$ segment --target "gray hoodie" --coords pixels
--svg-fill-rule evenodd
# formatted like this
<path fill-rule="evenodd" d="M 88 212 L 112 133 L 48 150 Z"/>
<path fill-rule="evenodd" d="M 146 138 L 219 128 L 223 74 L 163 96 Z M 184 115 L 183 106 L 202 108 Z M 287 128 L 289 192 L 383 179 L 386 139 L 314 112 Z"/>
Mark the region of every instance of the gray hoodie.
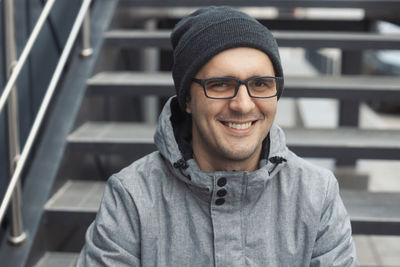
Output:
<path fill-rule="evenodd" d="M 80 254 L 77 266 L 227 266 L 358 266 L 351 231 L 350 220 L 339 194 L 337 181 L 330 171 L 313 165 L 295 155 L 286 146 L 284 133 L 277 125 L 273 125 L 264 143 L 258 171 L 250 172 L 202 172 L 191 155 L 190 134 L 190 118 L 179 110 L 177 102 L 174 97 L 168 101 L 160 117 L 155 136 L 155 142 L 158 150 L 138 160 L 108 180 L 101 205 L 95 220 L 87 230 L 86 243 Z"/>

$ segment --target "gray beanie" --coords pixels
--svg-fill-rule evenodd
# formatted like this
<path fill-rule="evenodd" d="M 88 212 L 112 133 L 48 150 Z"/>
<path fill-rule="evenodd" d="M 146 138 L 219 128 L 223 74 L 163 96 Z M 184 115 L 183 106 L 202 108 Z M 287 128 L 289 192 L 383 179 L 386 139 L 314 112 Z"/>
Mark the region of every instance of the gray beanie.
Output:
<path fill-rule="evenodd" d="M 204 64 L 206 64 L 212 57 L 225 50 L 236 47 L 249 47 L 258 49 L 266 53 L 269 57 L 274 67 L 276 77 L 283 77 L 283 75 L 277 43 L 272 34 L 268 29 L 256 20 L 244 13 L 230 7 L 224 6 L 217 7 L 212 6 L 210 7 L 202 8 L 183 18 L 174 28 L 171 34 L 171 40 L 173 48 L 173 54 L 174 60 L 172 72 L 178 100 L 181 109 L 185 111 L 186 99 L 193 78 Z M 278 88 L 278 100 L 282 93 L 283 87 L 283 81 Z"/>

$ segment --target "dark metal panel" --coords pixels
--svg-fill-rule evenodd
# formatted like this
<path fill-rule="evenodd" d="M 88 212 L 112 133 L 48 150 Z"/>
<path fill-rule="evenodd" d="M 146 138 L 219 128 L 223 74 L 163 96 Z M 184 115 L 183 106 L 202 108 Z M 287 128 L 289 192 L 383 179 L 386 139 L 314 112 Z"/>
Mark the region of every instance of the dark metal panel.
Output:
<path fill-rule="evenodd" d="M 301 47 L 313 49 L 324 48 L 338 48 L 358 51 L 361 49 L 400 49 L 400 36 L 392 35 L 387 35 L 372 33 L 348 32 L 335 32 L 299 31 L 272 31 L 280 47 Z M 171 49 L 170 36 L 170 30 L 147 31 L 141 30 L 113 30 L 106 33 L 107 45 L 133 48 L 152 47 L 156 47 L 164 49 Z"/>

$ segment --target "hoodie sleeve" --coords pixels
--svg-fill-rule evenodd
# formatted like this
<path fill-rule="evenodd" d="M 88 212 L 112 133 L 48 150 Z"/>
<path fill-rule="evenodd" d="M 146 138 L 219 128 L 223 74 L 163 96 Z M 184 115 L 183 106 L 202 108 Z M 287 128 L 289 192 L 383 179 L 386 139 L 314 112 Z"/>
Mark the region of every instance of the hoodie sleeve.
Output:
<path fill-rule="evenodd" d="M 350 219 L 339 194 L 339 189 L 337 180 L 332 176 L 329 182 L 321 216 L 320 224 L 316 240 L 314 245 L 312 258 L 310 266 L 314 267 L 321 266 L 339 266 L 343 267 L 352 266 L 359 266 L 357 261 L 355 248 L 352 235 Z"/>
<path fill-rule="evenodd" d="M 140 266 L 140 244 L 139 219 L 136 207 L 131 197 L 116 176 L 112 176 L 108 181 L 106 186 L 101 204 L 95 220 L 89 227 L 87 231 L 85 244 L 81 252 L 76 266 L 80 267 L 87 266 Z"/>

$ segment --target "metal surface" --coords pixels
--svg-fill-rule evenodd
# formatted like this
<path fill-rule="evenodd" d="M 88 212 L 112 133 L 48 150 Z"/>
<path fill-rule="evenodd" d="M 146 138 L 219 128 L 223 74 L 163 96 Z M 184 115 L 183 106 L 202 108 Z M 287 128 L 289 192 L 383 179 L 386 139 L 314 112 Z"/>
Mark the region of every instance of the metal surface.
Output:
<path fill-rule="evenodd" d="M 278 42 L 279 47 L 301 47 L 313 49 L 324 48 L 338 48 L 350 50 L 371 49 L 400 49 L 400 35 L 392 34 L 363 33 L 359 32 L 326 32 L 302 31 L 271 31 Z M 147 31 L 141 30 L 113 30 L 106 33 L 107 44 L 112 45 L 134 48 L 145 47 L 157 47 L 165 49 L 171 49 L 170 36 L 170 30 Z"/>
<path fill-rule="evenodd" d="M 0 207 L 0 223 L 2 220 L 9 203 L 13 191 L 17 184 L 26 161 L 36 138 L 46 112 L 51 100 L 64 67 L 81 26 L 86 13 L 92 0 L 84 0 L 78 14 L 62 53 L 44 97 L 29 134 L 19 160 L 16 166 L 15 171 L 13 174 L 3 200 Z"/>
<path fill-rule="evenodd" d="M 77 253 L 65 252 L 46 252 L 42 259 L 33 267 L 74 267 L 79 256 L 79 254 Z"/>
<path fill-rule="evenodd" d="M 349 128 L 325 129 L 284 128 L 287 139 L 287 145 L 295 152 L 304 157 L 344 158 L 383 159 L 400 159 L 400 130 L 385 130 Z M 155 146 L 153 142 L 153 136 L 156 126 L 133 123 L 103 122 L 87 122 L 79 128 L 68 137 L 68 141 L 72 149 L 80 152 L 85 151 L 89 153 L 126 153 L 130 155 L 144 155 L 149 152 L 155 150 Z"/>
<path fill-rule="evenodd" d="M 160 54 L 158 48 L 144 48 L 141 52 L 141 70 L 148 72 L 155 72 L 159 70 Z M 158 118 L 159 111 L 158 110 L 158 98 L 153 95 L 146 95 L 142 97 L 142 110 L 143 118 L 146 123 L 156 123 Z M 144 22 L 144 28 L 147 30 L 153 31 L 157 29 L 157 25 L 158 21 L 155 19 L 149 19 Z"/>
<path fill-rule="evenodd" d="M 105 186 L 105 182 L 99 181 L 68 180 L 47 202 L 44 208 L 48 211 L 55 211 L 60 210 L 65 211 L 88 212 L 97 212 L 103 193 Z"/>
<path fill-rule="evenodd" d="M 400 193 L 380 193 L 357 190 L 342 189 L 340 193 L 350 217 L 353 227 L 353 234 L 385 234 L 400 235 L 400 204 Z M 46 210 L 53 214 L 57 213 L 72 214 L 81 214 L 86 217 L 88 212 L 94 215 L 97 211 L 101 201 L 101 197 L 105 186 L 105 182 L 91 181 L 75 181 L 71 180 L 66 182 L 50 200 L 46 203 Z M 79 216 L 75 218 L 79 221 Z"/>
<path fill-rule="evenodd" d="M 82 32 L 82 47 L 81 56 L 83 57 L 87 57 L 92 55 L 93 54 L 93 50 L 90 44 L 90 9 L 88 9 L 83 23 Z"/>
<path fill-rule="evenodd" d="M 21 198 L 21 183 L 22 182 L 18 181 L 12 196 L 11 205 L 11 227 L 10 232 L 8 238 L 9 243 L 13 245 L 20 245 L 24 243 L 26 241 L 27 237 L 26 233 L 24 232 L 22 212 L 21 207 L 22 207 Z"/>
<path fill-rule="evenodd" d="M 7 118 L 8 140 L 9 173 L 13 175 L 20 153 L 19 133 L 18 98 L 17 87 L 13 85 L 7 104 Z M 3 13 L 4 22 L 3 20 L 4 33 L 5 65 L 6 71 L 5 76 L 9 78 L 16 63 L 16 49 L 15 34 L 14 11 L 14 0 L 4 0 Z M 26 239 L 26 234 L 24 233 L 21 206 L 21 183 L 18 182 L 12 195 L 11 206 L 11 227 L 8 240 L 11 244 L 16 245 L 22 244 Z"/>
<path fill-rule="evenodd" d="M 29 233 L 29 237 L 25 244 L 17 250 L 13 249 L 4 242 L 1 243 L 0 255 L 1 261 L 1 266 L 33 266 L 44 252 L 43 248 L 44 244 L 43 239 L 47 237 L 41 233 L 39 229 L 43 222 L 41 220 L 45 203 L 48 199 L 51 192 L 51 189 L 57 176 L 57 172 L 66 148 L 66 137 L 71 130 L 83 98 L 85 94 L 85 82 L 92 72 L 102 44 L 102 37 L 111 20 L 114 13 L 117 1 L 111 0 L 97 0 L 92 7 L 92 16 L 91 41 L 94 52 L 93 56 L 83 60 L 80 57 L 80 50 L 78 46 L 73 50 L 73 54 L 70 59 L 67 71 L 63 77 L 63 82 L 59 89 L 50 113 L 46 117 L 46 123 L 42 126 L 40 138 L 35 145 L 35 156 L 31 158 L 29 171 L 26 175 L 24 185 L 23 204 L 23 210 L 25 226 L 26 231 Z M 65 232 L 63 228 L 57 230 L 56 234 Z M 61 223 L 70 217 L 67 216 L 62 218 Z M 89 219 L 92 221 L 93 217 Z"/>
<path fill-rule="evenodd" d="M 249 0 L 245 1 L 237 0 L 219 0 L 217 5 L 244 6 L 252 6 L 256 7 L 263 6 L 269 6 L 283 8 L 306 7 L 323 7 L 346 8 L 361 8 L 374 11 L 385 11 L 400 10 L 400 0 L 394 0 L 336 0 L 332 1 L 328 0 Z M 215 5 L 217 4 L 214 0 L 193 0 L 189 1 L 185 0 L 124 0 L 120 3 L 125 6 L 148 7 L 195 7 Z"/>
<path fill-rule="evenodd" d="M 312 76 L 308 77 L 302 76 L 285 76 L 285 88 L 283 93 L 283 97 L 327 98 L 355 100 L 358 101 L 372 100 L 381 99 L 379 100 L 398 102 L 400 101 L 400 77 L 365 76 L 359 75 L 347 75 L 345 76 Z M 115 95 L 147 95 L 170 96 L 175 95 L 175 91 L 171 72 L 144 73 L 140 72 L 118 71 L 120 72 L 102 72 L 97 74 L 88 80 L 88 93 L 92 94 Z"/>
<path fill-rule="evenodd" d="M 353 230 L 353 234 L 392 235 L 400 235 L 400 193 L 383 193 L 369 192 L 358 190 L 341 190 L 340 193 L 344 203 L 350 215 Z"/>
<path fill-rule="evenodd" d="M 48 0 L 43 8 L 43 10 L 39 17 L 37 22 L 20 56 L 6 85 L 0 98 L 0 114 L 3 109 L 8 97 L 12 90 L 19 75 L 34 44 L 51 10 L 55 0 Z M 1 215 L 0 220 L 1 222 Z"/>

